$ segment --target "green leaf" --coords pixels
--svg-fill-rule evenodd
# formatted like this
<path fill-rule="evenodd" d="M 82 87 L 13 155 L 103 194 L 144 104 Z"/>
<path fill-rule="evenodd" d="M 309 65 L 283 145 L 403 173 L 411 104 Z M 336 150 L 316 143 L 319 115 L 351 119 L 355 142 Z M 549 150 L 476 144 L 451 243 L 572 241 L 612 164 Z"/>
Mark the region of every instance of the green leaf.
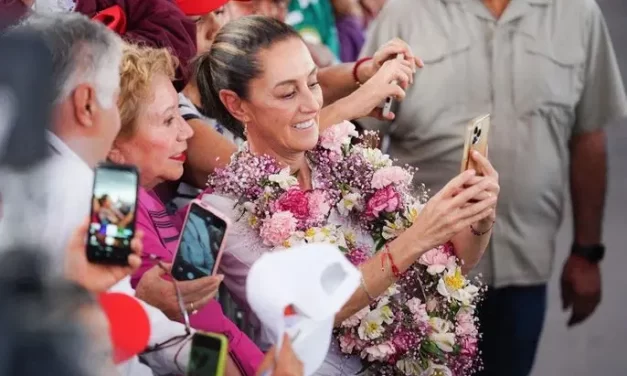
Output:
<path fill-rule="evenodd" d="M 385 246 L 386 242 L 386 241 L 383 237 L 379 237 L 378 241 L 377 239 L 376 241 L 375 248 L 375 252 L 379 251 L 380 250 Z"/>
<path fill-rule="evenodd" d="M 346 253 L 350 252 L 349 251 L 348 248 L 342 246 L 338 246 L 338 248 L 339 248 L 341 252 Z"/>

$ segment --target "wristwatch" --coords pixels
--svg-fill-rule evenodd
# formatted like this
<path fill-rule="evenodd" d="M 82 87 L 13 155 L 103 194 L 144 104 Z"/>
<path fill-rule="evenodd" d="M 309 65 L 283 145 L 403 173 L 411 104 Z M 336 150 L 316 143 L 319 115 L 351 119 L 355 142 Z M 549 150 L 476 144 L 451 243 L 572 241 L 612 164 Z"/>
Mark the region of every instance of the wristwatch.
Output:
<path fill-rule="evenodd" d="M 592 263 L 597 263 L 601 261 L 604 257 L 605 251 L 605 246 L 601 244 L 592 245 L 584 246 L 573 244 L 571 250 L 571 254 L 580 256 Z"/>

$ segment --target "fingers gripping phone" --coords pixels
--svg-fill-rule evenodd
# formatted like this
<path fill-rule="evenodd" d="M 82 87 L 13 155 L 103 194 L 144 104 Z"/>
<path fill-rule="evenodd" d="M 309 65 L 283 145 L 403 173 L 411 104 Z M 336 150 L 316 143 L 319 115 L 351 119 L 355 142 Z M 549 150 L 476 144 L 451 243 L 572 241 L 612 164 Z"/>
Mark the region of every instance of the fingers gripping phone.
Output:
<path fill-rule="evenodd" d="M 390 114 L 394 102 L 394 98 L 392 96 L 388 96 L 383 104 L 382 111 L 382 115 L 387 118 Z M 397 60 L 401 60 L 404 59 L 404 55 L 402 53 L 398 53 L 396 57 Z M 397 84 L 399 83 L 395 80 L 391 82 L 393 83 L 391 84 Z"/>
<path fill-rule="evenodd" d="M 489 114 L 485 114 L 477 117 L 470 121 L 465 132 L 465 140 L 461 168 L 461 172 L 471 169 L 475 169 L 480 176 L 480 171 L 476 165 L 475 161 L 471 158 L 470 154 L 474 151 L 478 151 L 483 157 L 487 156 L 488 138 L 491 123 Z"/>
<path fill-rule="evenodd" d="M 87 257 L 90 262 L 123 265 L 128 265 L 128 257 L 131 252 L 131 241 L 135 234 L 135 225 L 139 179 L 138 170 L 134 166 L 106 163 L 96 166 L 91 207 L 90 222 L 86 247 Z"/>
<path fill-rule="evenodd" d="M 226 357 L 228 353 L 228 339 L 223 335 L 211 333 L 197 332 L 193 335 L 189 361 L 186 376 L 221 376 L 225 374 Z"/>
<path fill-rule="evenodd" d="M 199 200 L 193 200 L 190 204 L 183 228 L 179 240 L 178 248 L 174 260 L 172 268 L 172 276 L 178 281 L 192 280 L 215 274 L 220 260 L 228 229 L 230 225 L 228 219 L 205 203 Z"/>

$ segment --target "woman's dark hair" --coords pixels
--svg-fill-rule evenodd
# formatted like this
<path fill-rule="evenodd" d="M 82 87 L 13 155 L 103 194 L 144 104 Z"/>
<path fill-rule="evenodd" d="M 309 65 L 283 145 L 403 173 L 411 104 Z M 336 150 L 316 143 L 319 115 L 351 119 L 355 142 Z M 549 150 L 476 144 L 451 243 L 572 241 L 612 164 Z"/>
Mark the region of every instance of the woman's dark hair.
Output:
<path fill-rule="evenodd" d="M 230 22 L 223 26 L 216 36 L 209 51 L 200 56 L 194 64 L 194 77 L 200 93 L 202 110 L 205 115 L 214 118 L 222 125 L 240 138 L 245 138 L 243 125 L 230 114 L 220 99 L 219 92 L 225 89 L 231 90 L 244 99 L 248 98 L 250 81 L 262 74 L 262 69 L 258 59 L 258 54 L 261 50 L 269 48 L 275 43 L 292 38 L 301 38 L 297 31 L 283 22 L 263 16 L 249 16 Z"/>
<path fill-rule="evenodd" d="M 78 322 L 77 315 L 80 308 L 96 303 L 94 298 L 86 291 L 77 285 L 66 281 L 46 277 L 47 259 L 41 256 L 45 253 L 22 248 L 3 253 L 0 262 L 0 334 L 0 376 L 11 375 L 37 375 L 48 374 L 53 375 L 86 376 L 92 373 L 84 364 L 89 342 L 85 331 Z"/>

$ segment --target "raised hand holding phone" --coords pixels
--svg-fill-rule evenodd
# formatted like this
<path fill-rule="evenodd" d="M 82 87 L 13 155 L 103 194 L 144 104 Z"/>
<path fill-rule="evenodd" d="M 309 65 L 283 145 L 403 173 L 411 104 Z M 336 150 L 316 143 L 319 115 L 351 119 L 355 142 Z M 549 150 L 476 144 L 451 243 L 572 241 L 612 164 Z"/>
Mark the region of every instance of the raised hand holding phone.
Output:
<path fill-rule="evenodd" d="M 384 118 L 390 118 L 391 116 L 391 110 L 394 100 L 393 96 L 388 96 L 382 106 L 382 114 Z M 396 57 L 397 60 L 402 60 L 404 59 L 404 55 L 402 53 L 398 53 Z M 398 81 L 393 79 L 392 84 L 397 85 Z"/>
<path fill-rule="evenodd" d="M 85 252 L 85 240 L 90 222 L 87 217 L 84 222 L 75 230 L 68 244 L 65 260 L 65 277 L 79 284 L 92 293 L 97 293 L 106 291 L 122 279 L 130 275 L 138 269 L 141 265 L 141 256 L 143 248 L 142 241 L 143 235 L 143 231 L 137 231 L 134 237 L 131 241 L 131 252 L 128 256 L 126 265 L 104 264 L 88 262 Z"/>
<path fill-rule="evenodd" d="M 183 281 L 194 280 L 216 274 L 219 264 L 230 225 L 228 218 L 204 202 L 195 200 L 190 203 L 184 226 L 179 239 L 178 249 L 172 267 L 172 275 L 176 280 Z"/>
<path fill-rule="evenodd" d="M 86 250 L 88 260 L 93 263 L 121 265 L 128 266 L 128 257 L 131 253 L 131 241 L 135 235 L 135 225 L 139 180 L 139 175 L 135 166 L 104 163 L 97 166 L 95 172 L 90 221 Z"/>

